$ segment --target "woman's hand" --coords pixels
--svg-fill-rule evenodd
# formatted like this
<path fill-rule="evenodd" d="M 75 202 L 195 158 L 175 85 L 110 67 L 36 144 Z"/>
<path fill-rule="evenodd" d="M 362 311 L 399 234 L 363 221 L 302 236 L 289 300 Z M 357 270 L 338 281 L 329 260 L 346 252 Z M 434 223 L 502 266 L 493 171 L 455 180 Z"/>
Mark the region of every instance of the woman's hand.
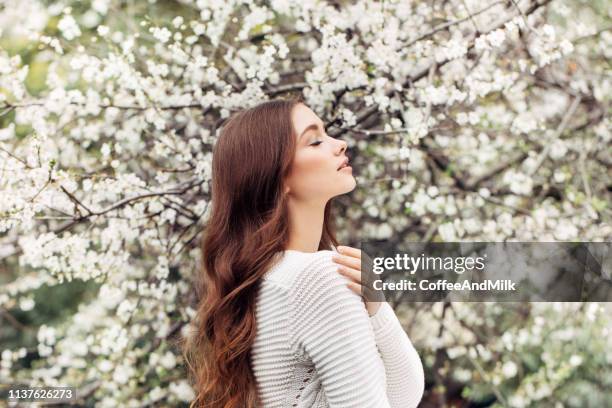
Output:
<path fill-rule="evenodd" d="M 363 297 L 361 277 L 361 250 L 356 248 L 345 246 L 338 246 L 336 249 L 340 255 L 334 254 L 332 258 L 333 261 L 339 264 L 338 272 L 350 280 L 347 284 L 348 287 L 359 295 Z M 382 302 L 368 301 L 364 299 L 364 303 L 370 317 L 376 313 Z"/>

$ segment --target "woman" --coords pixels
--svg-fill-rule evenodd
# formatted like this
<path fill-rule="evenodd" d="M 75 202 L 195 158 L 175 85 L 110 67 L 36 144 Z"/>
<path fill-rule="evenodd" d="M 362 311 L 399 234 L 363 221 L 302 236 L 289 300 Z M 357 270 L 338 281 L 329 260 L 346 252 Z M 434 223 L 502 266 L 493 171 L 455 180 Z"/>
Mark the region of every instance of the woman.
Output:
<path fill-rule="evenodd" d="M 194 378 L 195 399 L 191 406 L 232 408 L 319 407 L 414 407 L 420 402 L 424 387 L 423 369 L 419 357 L 388 303 L 362 302 L 360 279 L 360 250 L 348 247 L 336 247 L 331 210 L 331 198 L 352 191 L 356 184 L 346 153 L 347 143 L 326 135 L 323 122 L 300 100 L 273 100 L 234 114 L 224 126 L 214 148 L 212 170 L 212 209 L 202 244 L 205 278 L 200 288 L 201 300 L 197 313 L 196 331 L 188 348 L 187 360 Z"/>

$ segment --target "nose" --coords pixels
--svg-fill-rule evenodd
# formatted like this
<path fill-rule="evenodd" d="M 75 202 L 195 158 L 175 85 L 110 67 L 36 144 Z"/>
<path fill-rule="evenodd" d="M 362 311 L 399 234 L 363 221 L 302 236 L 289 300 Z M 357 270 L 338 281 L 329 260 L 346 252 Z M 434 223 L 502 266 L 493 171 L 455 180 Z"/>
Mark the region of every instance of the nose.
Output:
<path fill-rule="evenodd" d="M 340 149 L 339 154 L 341 154 L 347 150 L 347 142 L 343 140 L 338 140 L 341 142 L 340 145 Z"/>

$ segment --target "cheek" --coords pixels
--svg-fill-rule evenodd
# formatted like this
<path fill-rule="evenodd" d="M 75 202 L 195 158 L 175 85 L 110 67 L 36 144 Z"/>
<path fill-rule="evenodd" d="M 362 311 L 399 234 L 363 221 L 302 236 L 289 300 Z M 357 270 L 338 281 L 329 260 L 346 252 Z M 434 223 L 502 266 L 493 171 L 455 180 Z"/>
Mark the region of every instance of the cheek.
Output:
<path fill-rule="evenodd" d="M 330 168 L 329 164 L 322 155 L 310 154 L 312 155 L 304 155 L 295 158 L 290 176 L 290 183 L 294 190 L 294 192 L 301 192 L 306 193 L 313 191 L 320 190 L 323 184 L 330 176 Z"/>

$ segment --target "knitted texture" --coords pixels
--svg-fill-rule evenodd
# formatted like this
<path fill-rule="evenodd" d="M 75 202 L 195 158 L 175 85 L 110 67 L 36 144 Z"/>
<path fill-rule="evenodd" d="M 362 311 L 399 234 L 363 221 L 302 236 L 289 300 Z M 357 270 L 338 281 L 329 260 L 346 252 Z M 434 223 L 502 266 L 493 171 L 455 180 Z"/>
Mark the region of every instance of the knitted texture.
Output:
<path fill-rule="evenodd" d="M 265 275 L 258 295 L 256 309 L 257 333 L 251 353 L 251 362 L 264 408 L 300 407 L 305 408 L 392 408 L 408 408 L 417 406 L 424 392 L 424 374 L 421 360 L 390 305 L 384 302 L 375 314 L 370 317 L 361 298 L 345 284 L 350 280 L 337 272 L 338 265 L 331 260 L 335 251 L 327 250 L 310 253 L 289 250 L 279 254 L 279 260 Z"/>

